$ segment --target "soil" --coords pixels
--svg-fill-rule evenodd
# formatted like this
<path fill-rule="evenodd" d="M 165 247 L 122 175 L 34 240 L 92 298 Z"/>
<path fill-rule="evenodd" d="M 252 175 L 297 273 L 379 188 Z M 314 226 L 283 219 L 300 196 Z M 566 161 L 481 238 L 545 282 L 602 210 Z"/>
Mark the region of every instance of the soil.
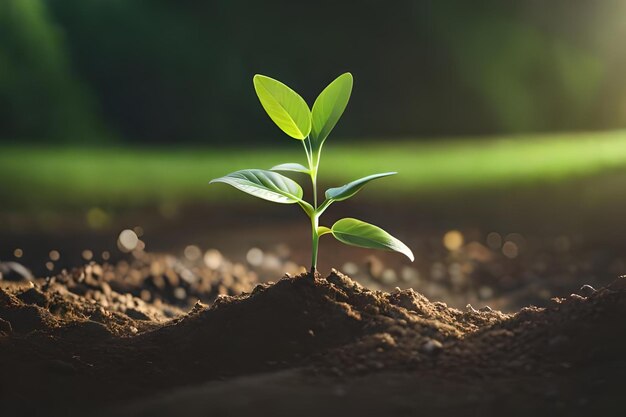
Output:
<path fill-rule="evenodd" d="M 585 212 L 586 204 L 554 206 L 554 191 L 521 201 L 518 194 L 468 199 L 426 211 L 413 206 L 360 204 L 356 206 L 334 206 L 327 223 L 343 216 L 357 217 L 385 226 L 413 250 L 416 258 L 413 264 L 400 255 L 351 247 L 329 238 L 321 244 L 319 268 L 324 272 L 336 267 L 370 289 L 393 291 L 394 287 L 412 288 L 429 298 L 463 310 L 467 304 L 490 307 L 511 313 L 529 305 L 548 306 L 552 297 L 566 295 L 586 284 L 599 288 L 607 285 L 617 276 L 626 274 L 626 243 L 623 238 L 626 228 L 620 203 L 601 205 L 591 197 L 597 212 Z M 167 267 L 175 270 L 162 280 L 156 273 L 150 286 L 163 286 L 165 299 L 186 309 L 186 294 L 173 291 L 197 275 L 210 279 L 216 273 L 202 268 L 209 264 L 214 269 L 222 269 L 222 263 L 230 262 L 229 275 L 247 280 L 274 281 L 286 271 L 296 276 L 310 260 L 309 228 L 298 210 L 288 207 L 274 214 L 275 206 L 262 204 L 252 208 L 199 206 L 187 208 L 174 219 L 166 219 L 156 214 L 140 210 L 126 214 L 103 230 L 92 230 L 85 225 L 85 213 L 70 213 L 59 217 L 57 222 L 41 221 L 49 228 L 38 227 L 32 217 L 24 214 L 21 221 L 0 215 L 0 261 L 13 261 L 26 265 L 37 276 L 54 275 L 87 261 L 112 262 L 126 259 L 135 280 L 135 274 L 148 275 L 153 271 L 131 267 L 132 261 L 116 244 L 121 230 L 135 228 L 146 251 L 170 254 Z M 213 295 L 230 291 L 230 278 L 226 277 L 221 289 L 219 285 L 211 288 Z M 192 296 L 209 303 L 206 289 L 199 288 Z M 462 246 L 446 246 L 446 239 L 456 234 Z M 581 199 L 580 193 L 574 193 L 572 198 Z M 540 200 L 550 204 L 536 204 Z"/>
<path fill-rule="evenodd" d="M 47 278 L 31 279 L 6 275 L 0 286 L 0 399 L 3 415 L 178 415 L 374 415 L 399 416 L 432 413 L 439 415 L 590 415 L 621 415 L 623 383 L 626 371 L 626 276 L 599 290 L 586 286 L 568 297 L 552 299 L 546 307 L 528 307 L 509 315 L 489 308 L 457 310 L 441 302 L 433 302 L 411 289 L 386 292 L 366 288 L 334 269 L 328 276 L 286 275 L 275 283 L 258 283 L 246 268 L 230 265 L 227 271 L 187 270 L 172 257 L 147 254 L 141 259 L 110 264 L 91 264 Z"/>

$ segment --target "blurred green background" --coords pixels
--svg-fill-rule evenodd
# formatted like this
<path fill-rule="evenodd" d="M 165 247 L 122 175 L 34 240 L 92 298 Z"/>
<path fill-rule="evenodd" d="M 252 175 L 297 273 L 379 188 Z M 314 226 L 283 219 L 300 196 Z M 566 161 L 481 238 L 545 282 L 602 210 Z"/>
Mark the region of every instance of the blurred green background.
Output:
<path fill-rule="evenodd" d="M 124 143 L 177 146 L 183 143 L 224 146 L 242 142 L 270 144 L 286 140 L 261 111 L 250 83 L 254 73 L 266 73 L 287 83 L 312 102 L 321 89 L 338 74 L 348 70 L 355 75 L 355 89 L 349 111 L 335 133 L 335 137 L 371 138 L 392 137 L 433 139 L 448 136 L 583 130 L 614 129 L 626 127 L 626 57 L 621 40 L 626 36 L 626 4 L 621 1 L 482 1 L 418 0 L 341 2 L 322 0 L 317 2 L 220 0 L 207 2 L 184 0 L 4 0 L 0 5 L 0 140 L 4 143 L 88 144 Z"/>
<path fill-rule="evenodd" d="M 463 196 L 488 190 L 494 195 L 517 189 L 597 178 L 618 177 L 626 165 L 626 58 L 620 40 L 626 37 L 625 2 L 453 1 L 402 0 L 392 3 L 372 0 L 357 2 L 318 1 L 314 4 L 286 1 L 43 0 L 6 0 L 0 3 L 0 213 L 27 217 L 37 213 L 105 213 L 108 218 L 127 209 L 155 208 L 169 214 L 186 205 L 255 203 L 219 186 L 208 188 L 207 180 L 244 167 L 267 167 L 280 162 L 303 161 L 300 146 L 277 129 L 260 107 L 251 83 L 254 73 L 264 73 L 288 83 L 311 103 L 323 87 L 341 72 L 350 71 L 355 75 L 355 89 L 347 111 L 328 142 L 322 162 L 321 184 L 330 186 L 378 171 L 398 170 L 402 174 L 363 193 L 363 200 L 391 199 L 417 208 L 441 195 Z M 4 215 L 5 230 L 21 230 L 23 223 Z"/>

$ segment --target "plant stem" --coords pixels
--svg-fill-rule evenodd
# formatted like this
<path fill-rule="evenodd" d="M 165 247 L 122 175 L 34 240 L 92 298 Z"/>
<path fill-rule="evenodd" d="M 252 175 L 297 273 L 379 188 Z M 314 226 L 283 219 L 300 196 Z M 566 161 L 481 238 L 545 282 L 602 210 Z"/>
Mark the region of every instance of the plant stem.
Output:
<path fill-rule="evenodd" d="M 312 253 L 311 270 L 311 274 L 315 274 L 317 263 L 318 248 L 319 236 L 318 231 L 319 219 L 319 215 L 317 212 L 318 203 L 317 202 L 317 172 L 316 168 L 312 168 L 311 175 L 313 194 L 314 212 L 311 218 L 312 230 Z"/>
<path fill-rule="evenodd" d="M 309 162 L 310 174 L 312 183 L 313 199 L 313 205 L 316 210 L 318 206 L 317 197 L 317 176 L 319 164 L 319 155 L 313 152 L 312 144 L 310 138 L 311 137 L 307 137 L 307 142 L 309 146 L 309 153 L 310 157 Z"/>
<path fill-rule="evenodd" d="M 307 159 L 309 164 L 309 173 L 311 178 L 313 198 L 313 205 L 314 211 L 311 216 L 312 236 L 312 247 L 311 270 L 311 274 L 314 280 L 317 265 L 317 261 L 319 241 L 318 224 L 319 226 L 319 215 L 317 212 L 318 205 L 317 190 L 317 174 L 319 163 L 319 155 L 314 154 L 310 137 L 308 135 L 304 142 L 305 151 L 307 155 Z"/>
<path fill-rule="evenodd" d="M 316 210 L 317 210 L 318 206 L 317 195 L 317 170 L 313 171 L 311 176 L 312 180 L 313 198 L 313 205 Z"/>
<path fill-rule="evenodd" d="M 311 269 L 311 273 L 314 277 L 316 270 L 318 250 L 319 237 L 318 230 L 318 217 L 316 212 L 311 218 L 312 232 L 312 250 Z"/>
<path fill-rule="evenodd" d="M 309 165 L 309 169 L 311 169 L 312 163 L 312 161 L 308 146 L 307 147 L 308 136 L 307 139 L 306 139 L 302 141 L 305 151 L 307 159 L 307 161 Z"/>

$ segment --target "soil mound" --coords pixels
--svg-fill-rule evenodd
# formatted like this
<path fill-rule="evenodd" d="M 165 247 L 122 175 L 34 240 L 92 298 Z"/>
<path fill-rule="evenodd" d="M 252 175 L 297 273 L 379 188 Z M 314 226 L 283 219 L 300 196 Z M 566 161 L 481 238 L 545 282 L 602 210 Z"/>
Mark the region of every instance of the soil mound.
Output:
<path fill-rule="evenodd" d="M 511 316 L 487 308 L 462 311 L 429 300 L 412 290 L 385 292 L 368 290 L 335 270 L 326 278 L 305 274 L 294 277 L 287 276 L 275 283 L 259 284 L 250 291 L 235 296 L 221 295 L 210 306 L 199 302 L 187 313 L 163 301 L 151 302 L 102 286 L 102 281 L 82 281 L 87 288 L 81 295 L 72 279 L 40 280 L 25 286 L 0 289 L 0 366 L 9 377 L 0 381 L 0 401 L 16 408 L 15 413 L 77 413 L 83 405 L 120 403 L 172 387 L 282 369 L 301 368 L 306 375 L 340 376 L 344 378 L 387 371 L 479 380 L 483 378 L 563 375 L 588 366 L 620 364 L 626 347 L 626 278 L 621 278 L 608 288 L 553 300 L 549 308 L 526 308 Z M 102 295 L 94 296 L 95 286 Z M 30 395 L 37 391 L 36 402 Z"/>

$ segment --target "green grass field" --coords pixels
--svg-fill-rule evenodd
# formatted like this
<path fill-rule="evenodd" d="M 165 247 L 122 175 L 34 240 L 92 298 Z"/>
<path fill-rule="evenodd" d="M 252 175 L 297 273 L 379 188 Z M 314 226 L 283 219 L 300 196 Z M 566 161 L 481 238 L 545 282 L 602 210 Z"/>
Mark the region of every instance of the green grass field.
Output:
<path fill-rule="evenodd" d="M 32 209 L 74 207 L 121 207 L 170 202 L 214 201 L 218 199 L 236 200 L 246 197 L 224 185 L 207 185 L 210 179 L 243 168 L 267 168 L 282 162 L 305 162 L 302 148 L 294 139 L 293 148 L 191 149 L 135 148 L 48 148 L 9 146 L 0 147 L 0 199 L 5 209 Z M 398 171 L 400 175 L 374 183 L 362 197 L 384 194 L 402 197 L 430 192 L 445 193 L 460 189 L 480 189 L 559 181 L 574 177 L 590 176 L 626 167 L 626 131 L 611 132 L 440 140 L 423 142 L 381 140 L 364 142 L 333 139 L 328 141 L 322 158 L 320 180 L 324 184 L 335 185 L 373 173 L 387 171 Z"/>

